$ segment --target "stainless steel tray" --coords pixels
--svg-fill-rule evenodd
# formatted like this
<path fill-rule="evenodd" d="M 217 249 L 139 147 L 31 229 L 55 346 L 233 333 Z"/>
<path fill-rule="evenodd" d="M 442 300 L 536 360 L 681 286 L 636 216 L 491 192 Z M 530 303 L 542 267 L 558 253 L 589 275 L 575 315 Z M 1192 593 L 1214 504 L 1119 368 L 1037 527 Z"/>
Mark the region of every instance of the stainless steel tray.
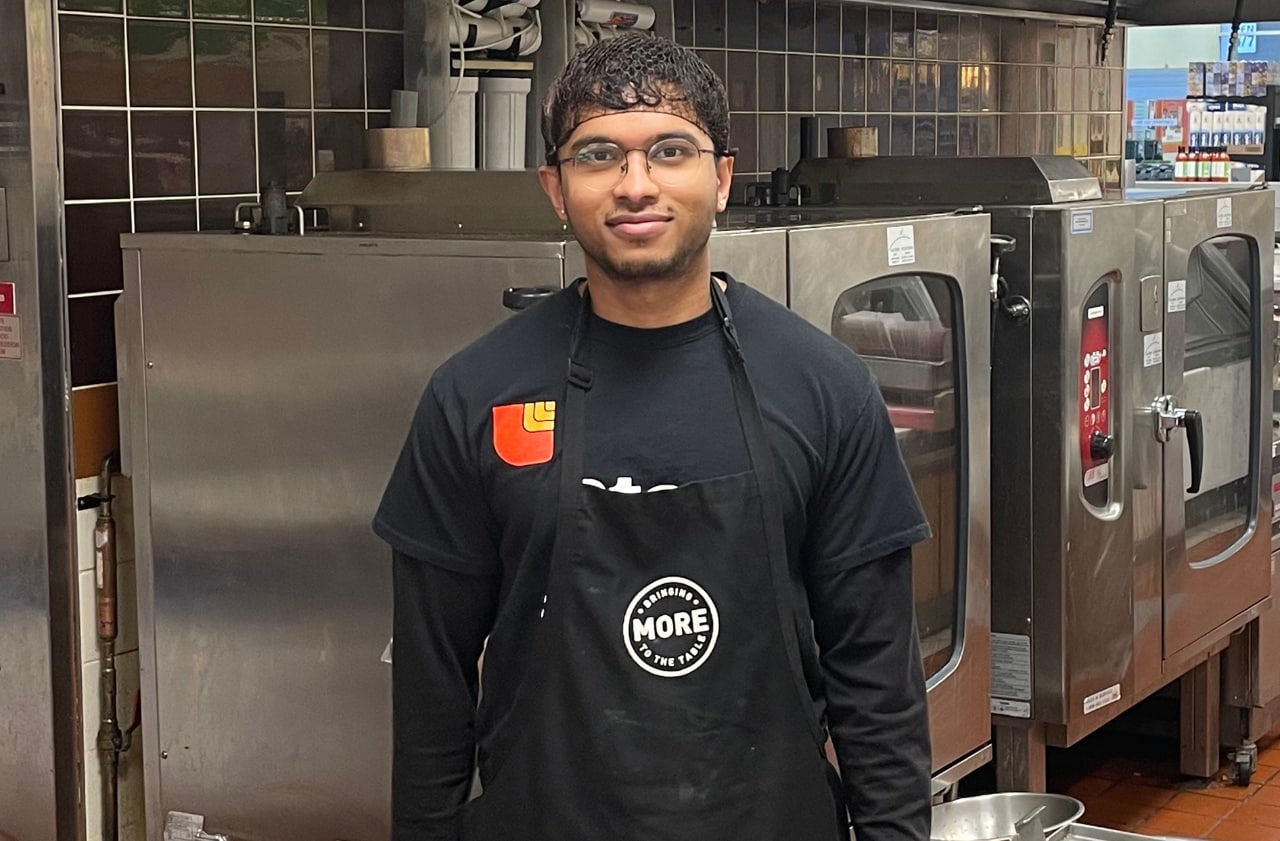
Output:
<path fill-rule="evenodd" d="M 1137 833 L 1092 826 L 1073 822 L 1052 835 L 1046 836 L 1046 841 L 1196 841 L 1195 839 L 1173 836 L 1151 836 Z"/>

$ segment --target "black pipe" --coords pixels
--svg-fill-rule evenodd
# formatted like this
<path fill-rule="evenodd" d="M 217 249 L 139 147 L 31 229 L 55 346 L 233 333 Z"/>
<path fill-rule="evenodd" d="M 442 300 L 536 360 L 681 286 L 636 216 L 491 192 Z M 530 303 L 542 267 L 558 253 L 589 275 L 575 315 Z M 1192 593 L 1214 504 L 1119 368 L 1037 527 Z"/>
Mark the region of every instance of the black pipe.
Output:
<path fill-rule="evenodd" d="M 1114 36 L 1114 32 L 1118 16 L 1118 0 L 1109 0 L 1104 27 L 1100 37 L 1098 48 L 1098 65 L 1104 65 Z"/>
<path fill-rule="evenodd" d="M 1235 61 L 1237 58 L 1237 54 L 1239 38 L 1239 34 L 1243 20 L 1244 0 L 1236 0 L 1233 15 L 1231 32 L 1229 38 L 1228 61 Z"/>
<path fill-rule="evenodd" d="M 799 156 L 801 160 L 819 158 L 819 140 L 818 117 L 800 117 L 799 129 L 800 133 L 799 140 L 800 147 Z"/>

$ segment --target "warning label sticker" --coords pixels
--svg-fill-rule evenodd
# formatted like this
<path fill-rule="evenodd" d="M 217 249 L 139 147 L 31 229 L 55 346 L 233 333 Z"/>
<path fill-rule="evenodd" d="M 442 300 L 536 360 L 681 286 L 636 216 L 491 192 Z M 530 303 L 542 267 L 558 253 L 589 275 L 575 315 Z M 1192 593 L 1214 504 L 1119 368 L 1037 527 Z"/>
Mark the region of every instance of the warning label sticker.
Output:
<path fill-rule="evenodd" d="M 1032 696 L 1031 667 L 1031 645 L 1029 636 L 992 633 L 992 697 L 1030 702 Z"/>
<path fill-rule="evenodd" d="M 0 315 L 0 360 L 22 360 L 22 353 L 20 320 L 17 316 L 7 315 Z"/>

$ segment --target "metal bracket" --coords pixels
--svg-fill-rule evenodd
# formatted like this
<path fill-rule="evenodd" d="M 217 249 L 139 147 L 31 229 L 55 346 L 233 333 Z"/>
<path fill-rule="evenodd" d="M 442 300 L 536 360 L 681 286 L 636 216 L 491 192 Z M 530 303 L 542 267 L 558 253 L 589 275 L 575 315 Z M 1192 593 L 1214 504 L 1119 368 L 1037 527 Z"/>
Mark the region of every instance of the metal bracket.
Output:
<path fill-rule="evenodd" d="M 163 837 L 164 841 L 230 841 L 228 836 L 221 834 L 207 833 L 203 830 L 204 820 L 203 816 L 188 813 L 176 812 L 169 812 L 166 817 L 166 822 Z"/>

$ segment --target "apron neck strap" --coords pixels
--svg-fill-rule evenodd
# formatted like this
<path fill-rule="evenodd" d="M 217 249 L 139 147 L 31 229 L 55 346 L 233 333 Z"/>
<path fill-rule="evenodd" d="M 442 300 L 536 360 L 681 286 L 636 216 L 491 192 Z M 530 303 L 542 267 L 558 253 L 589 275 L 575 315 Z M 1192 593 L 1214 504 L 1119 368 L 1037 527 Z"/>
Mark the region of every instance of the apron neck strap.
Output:
<path fill-rule="evenodd" d="M 590 288 L 583 283 L 580 303 L 571 335 L 567 381 L 570 386 L 585 392 L 591 389 L 594 371 L 583 361 L 582 342 L 588 328 L 591 313 Z M 739 361 L 743 361 L 743 355 L 727 295 L 714 275 L 710 281 L 711 298 L 721 330 L 734 357 Z"/>

